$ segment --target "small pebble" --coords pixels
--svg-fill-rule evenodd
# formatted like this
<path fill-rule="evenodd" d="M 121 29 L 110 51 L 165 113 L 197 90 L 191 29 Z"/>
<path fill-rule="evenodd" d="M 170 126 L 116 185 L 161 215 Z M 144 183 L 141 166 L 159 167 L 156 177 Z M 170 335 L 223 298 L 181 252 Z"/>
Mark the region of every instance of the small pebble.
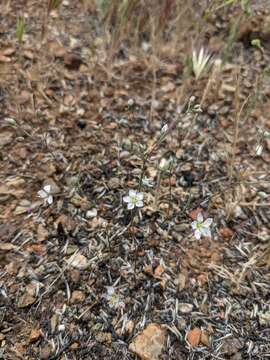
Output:
<path fill-rule="evenodd" d="M 92 209 L 87 211 L 86 214 L 86 218 L 93 218 L 97 216 L 97 209 L 95 208 Z"/>
<path fill-rule="evenodd" d="M 191 312 L 193 308 L 193 305 L 188 303 L 180 303 L 178 307 L 179 307 L 180 312 L 186 314 Z"/>

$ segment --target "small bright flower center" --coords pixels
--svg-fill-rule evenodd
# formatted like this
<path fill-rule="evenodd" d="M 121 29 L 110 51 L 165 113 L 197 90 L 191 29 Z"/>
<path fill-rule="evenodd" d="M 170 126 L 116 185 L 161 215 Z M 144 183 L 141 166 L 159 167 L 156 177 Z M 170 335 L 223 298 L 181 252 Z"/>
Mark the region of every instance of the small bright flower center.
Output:
<path fill-rule="evenodd" d="M 202 224 L 197 222 L 196 224 L 196 228 L 197 230 L 201 230 L 202 226 Z"/>
<path fill-rule="evenodd" d="M 137 201 L 137 197 L 136 196 L 132 196 L 130 197 L 131 199 L 131 203 L 135 205 L 136 205 Z"/>

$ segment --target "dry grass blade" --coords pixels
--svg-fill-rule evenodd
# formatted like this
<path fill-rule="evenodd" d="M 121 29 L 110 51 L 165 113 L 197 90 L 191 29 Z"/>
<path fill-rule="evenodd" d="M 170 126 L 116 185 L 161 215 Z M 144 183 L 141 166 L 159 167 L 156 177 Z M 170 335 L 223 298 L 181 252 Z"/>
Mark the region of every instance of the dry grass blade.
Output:
<path fill-rule="evenodd" d="M 41 5 L 37 0 L 0 2 L 1 25 L 0 74 L 0 317 L 0 358 L 104 360 L 133 359 L 137 356 L 143 359 L 264 359 L 269 349 L 269 297 L 270 257 L 269 253 L 270 215 L 269 163 L 270 159 L 269 80 L 265 66 L 270 60 L 268 21 L 270 14 L 260 0 L 252 5 L 253 13 L 245 23 L 248 2 L 177 0 L 99 0 L 95 1 L 47 0 Z M 38 41 L 43 21 L 43 44 Z M 23 14 L 25 20 L 18 18 L 13 14 Z M 222 55 L 231 61 L 221 62 Z"/>
<path fill-rule="evenodd" d="M 210 54 L 203 48 L 202 47 L 199 51 L 195 50 L 193 50 L 192 55 L 192 65 L 193 71 L 195 75 L 196 80 L 197 80 L 201 77 L 203 73 L 207 71 L 207 70 L 210 66 L 211 54 Z"/>

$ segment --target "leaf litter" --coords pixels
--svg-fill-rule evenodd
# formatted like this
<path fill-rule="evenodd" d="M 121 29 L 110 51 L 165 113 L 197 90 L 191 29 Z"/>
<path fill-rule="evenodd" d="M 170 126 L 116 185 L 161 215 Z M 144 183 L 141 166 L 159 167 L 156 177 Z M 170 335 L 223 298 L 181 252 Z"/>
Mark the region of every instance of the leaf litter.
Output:
<path fill-rule="evenodd" d="M 241 29 L 238 45 L 243 47 L 232 61 L 222 68 L 221 81 L 208 83 L 203 75 L 198 82 L 189 82 L 189 95 L 201 100 L 206 86 L 212 86 L 194 119 L 183 115 L 179 106 L 179 83 L 184 65 L 174 58 L 171 63 L 154 60 L 157 71 L 157 87 L 153 101 L 152 72 L 140 56 L 131 56 L 113 63 L 109 71 L 102 61 L 94 65 L 87 58 L 91 37 L 96 35 L 95 14 L 90 11 L 91 22 L 82 10 L 82 5 L 64 1 L 60 12 L 55 12 L 55 22 L 49 22 L 48 36 L 52 37 L 44 47 L 39 45 L 40 24 L 36 21 L 42 10 L 35 1 L 19 1 L 0 8 L 5 14 L 5 31 L 1 40 L 0 63 L 1 80 L 0 87 L 1 107 L 0 162 L 0 235 L 0 355 L 6 359 L 124 359 L 135 359 L 135 353 L 143 359 L 236 359 L 241 358 L 266 359 L 270 350 L 269 268 L 270 264 L 269 241 L 270 199 L 268 139 L 263 137 L 263 150 L 250 158 L 249 154 L 256 149 L 258 129 L 270 127 L 267 111 L 269 107 L 269 84 L 261 89 L 262 99 L 245 113 L 237 141 L 234 162 L 235 174 L 229 179 L 226 167 L 230 162 L 235 125 L 233 116 L 236 88 L 235 77 L 240 65 L 242 86 L 239 97 L 243 102 L 251 92 L 256 97 L 260 73 L 258 66 L 269 62 L 269 48 L 262 51 L 247 47 L 246 41 L 254 31 L 248 27 Z M 140 147 L 151 148 L 157 136 L 164 131 L 164 124 L 167 133 L 174 123 L 178 127 L 168 134 L 161 147 L 151 154 L 142 187 L 144 206 L 133 218 L 122 202 L 129 189 L 136 189 L 141 173 Z M 214 219 L 215 227 L 212 237 L 196 241 L 191 230 L 191 219 L 196 220 L 199 212 Z M 19 9 L 27 15 L 27 26 L 23 53 L 21 57 L 16 43 L 14 14 Z M 213 20 L 212 26 L 222 32 L 217 45 L 221 45 L 229 25 L 225 14 Z M 36 195 L 49 184 L 54 203 L 46 204 Z M 171 160 L 163 173 L 157 165 Z M 259 7 L 258 13 L 263 19 L 268 16 Z M 265 27 L 262 31 L 262 39 L 267 36 Z M 171 165 L 174 176 L 168 176 Z M 154 192 L 159 182 L 159 194 Z"/>

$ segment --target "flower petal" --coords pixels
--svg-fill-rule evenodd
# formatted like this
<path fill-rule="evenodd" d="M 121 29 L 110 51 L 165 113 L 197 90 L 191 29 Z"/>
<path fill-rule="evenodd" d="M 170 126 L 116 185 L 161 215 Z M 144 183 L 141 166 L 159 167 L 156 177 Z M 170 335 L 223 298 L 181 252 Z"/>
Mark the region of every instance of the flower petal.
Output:
<path fill-rule="evenodd" d="M 108 296 L 112 296 L 115 292 L 114 288 L 111 286 L 107 286 L 107 294 Z"/>
<path fill-rule="evenodd" d="M 47 199 L 48 204 L 50 204 L 50 206 L 53 202 L 53 198 L 50 194 Z"/>
<path fill-rule="evenodd" d="M 213 219 L 211 218 L 206 219 L 203 223 L 203 227 L 210 227 L 213 221 Z"/>
<path fill-rule="evenodd" d="M 39 190 L 41 191 L 38 191 L 38 196 L 44 199 L 45 198 L 47 197 L 47 193 L 43 190 Z"/>
<path fill-rule="evenodd" d="M 51 191 L 51 185 L 46 185 L 42 188 L 48 193 L 52 192 Z"/>
<path fill-rule="evenodd" d="M 129 196 L 132 197 L 137 196 L 137 191 L 132 189 L 130 190 L 129 191 Z"/>
<path fill-rule="evenodd" d="M 143 207 L 144 203 L 143 205 L 143 201 L 139 200 L 138 202 L 137 200 L 136 206 L 139 207 Z"/>
<path fill-rule="evenodd" d="M 202 232 L 203 236 L 211 238 L 211 232 L 209 228 L 207 227 L 202 227 L 201 230 L 201 234 Z"/>
<path fill-rule="evenodd" d="M 198 213 L 197 217 L 197 221 L 200 223 L 204 222 L 203 221 L 203 217 L 202 213 Z"/>
<path fill-rule="evenodd" d="M 134 209 L 134 205 L 135 206 L 133 203 L 129 202 L 127 206 L 128 209 L 130 210 Z"/>
<path fill-rule="evenodd" d="M 136 196 L 138 200 L 143 200 L 144 196 L 142 193 L 138 192 Z"/>
<path fill-rule="evenodd" d="M 192 229 L 195 229 L 193 230 L 197 229 L 197 223 L 198 225 L 197 221 L 193 221 L 191 224 Z"/>
<path fill-rule="evenodd" d="M 125 203 L 129 203 L 131 199 L 130 200 L 130 196 L 125 196 L 124 198 L 123 196 L 123 200 Z"/>
<path fill-rule="evenodd" d="M 196 239 L 199 240 L 201 237 L 201 232 L 199 230 L 195 230 L 195 233 L 194 234 Z"/>

